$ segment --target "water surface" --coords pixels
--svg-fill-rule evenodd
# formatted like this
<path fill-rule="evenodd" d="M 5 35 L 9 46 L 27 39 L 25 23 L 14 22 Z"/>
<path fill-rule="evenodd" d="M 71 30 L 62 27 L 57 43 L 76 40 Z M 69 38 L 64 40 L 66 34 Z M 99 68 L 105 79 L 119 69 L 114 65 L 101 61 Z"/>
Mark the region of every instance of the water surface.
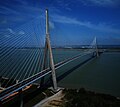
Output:
<path fill-rule="evenodd" d="M 76 69 L 60 81 L 59 82 L 59 86 L 69 88 L 74 88 L 78 89 L 82 87 L 87 88 L 87 89 L 110 94 L 120 97 L 120 53 L 116 52 L 107 52 L 101 55 L 101 56 L 90 61 L 88 63 L 81 66 Z"/>

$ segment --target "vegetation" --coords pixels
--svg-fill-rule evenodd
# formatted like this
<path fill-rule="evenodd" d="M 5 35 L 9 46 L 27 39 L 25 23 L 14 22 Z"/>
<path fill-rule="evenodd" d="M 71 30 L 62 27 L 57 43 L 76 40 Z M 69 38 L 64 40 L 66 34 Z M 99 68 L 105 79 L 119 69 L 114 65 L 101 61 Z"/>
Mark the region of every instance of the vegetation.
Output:
<path fill-rule="evenodd" d="M 120 107 L 120 100 L 113 96 L 104 94 L 94 93 L 96 92 L 87 91 L 83 88 L 79 89 L 81 90 L 71 89 L 65 89 L 63 90 L 63 94 L 65 94 L 64 98 L 61 100 L 63 100 L 63 104 L 62 107 Z"/>

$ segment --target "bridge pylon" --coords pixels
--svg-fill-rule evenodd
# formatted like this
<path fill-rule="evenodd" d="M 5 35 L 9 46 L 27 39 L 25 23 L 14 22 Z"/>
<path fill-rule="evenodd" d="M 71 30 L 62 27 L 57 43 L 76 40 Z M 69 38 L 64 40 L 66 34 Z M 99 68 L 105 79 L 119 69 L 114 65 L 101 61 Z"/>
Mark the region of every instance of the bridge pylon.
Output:
<path fill-rule="evenodd" d="M 96 56 L 99 57 L 99 53 L 97 43 L 97 38 L 95 36 L 95 46 Z"/>
<path fill-rule="evenodd" d="M 57 83 L 55 69 L 53 57 L 52 50 L 50 42 L 50 38 L 49 27 L 49 22 L 48 9 L 46 9 L 46 34 L 45 45 L 44 56 L 42 69 L 45 69 L 47 58 L 49 54 L 50 62 L 50 66 L 52 70 L 52 74 L 53 88 L 56 93 L 58 89 L 57 87 Z M 45 80 L 41 80 L 41 84 L 43 81 Z"/>

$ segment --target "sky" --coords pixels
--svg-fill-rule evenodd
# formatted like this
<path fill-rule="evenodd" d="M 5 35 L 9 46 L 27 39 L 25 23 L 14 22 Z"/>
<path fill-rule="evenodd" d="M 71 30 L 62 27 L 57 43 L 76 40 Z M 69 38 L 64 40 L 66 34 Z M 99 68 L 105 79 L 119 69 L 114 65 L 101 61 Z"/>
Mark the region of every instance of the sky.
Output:
<path fill-rule="evenodd" d="M 21 44 L 20 40 L 21 41 L 25 42 L 23 41 L 27 40 L 27 44 L 30 45 L 34 45 L 38 42 L 40 41 L 44 41 L 45 31 L 45 9 L 47 8 L 49 11 L 49 23 L 50 29 L 51 43 L 56 46 L 57 45 L 79 45 L 90 44 L 91 42 L 94 38 L 96 36 L 98 44 L 102 45 L 120 45 L 120 0 L 66 0 L 0 0 L 0 45 L 5 44 L 6 44 L 4 41 L 9 40 L 7 43 L 8 44 L 12 44 L 15 40 L 17 45 Z M 36 34 L 36 38 L 32 37 Z"/>

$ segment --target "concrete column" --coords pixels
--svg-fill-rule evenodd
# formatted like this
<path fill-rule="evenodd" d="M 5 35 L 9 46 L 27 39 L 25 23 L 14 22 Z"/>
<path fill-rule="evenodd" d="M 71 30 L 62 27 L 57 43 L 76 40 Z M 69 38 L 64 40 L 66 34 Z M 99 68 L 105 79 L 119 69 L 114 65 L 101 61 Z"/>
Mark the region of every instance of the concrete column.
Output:
<path fill-rule="evenodd" d="M 24 107 L 23 98 L 22 88 L 19 92 L 20 100 L 20 107 Z"/>
<path fill-rule="evenodd" d="M 50 42 L 49 33 L 49 22 L 48 15 L 48 11 L 46 8 L 46 40 L 48 47 L 50 58 L 50 64 L 52 71 L 52 75 L 53 85 L 54 91 L 57 91 L 57 85 L 56 76 L 54 64 L 53 57 L 52 50 Z"/>

